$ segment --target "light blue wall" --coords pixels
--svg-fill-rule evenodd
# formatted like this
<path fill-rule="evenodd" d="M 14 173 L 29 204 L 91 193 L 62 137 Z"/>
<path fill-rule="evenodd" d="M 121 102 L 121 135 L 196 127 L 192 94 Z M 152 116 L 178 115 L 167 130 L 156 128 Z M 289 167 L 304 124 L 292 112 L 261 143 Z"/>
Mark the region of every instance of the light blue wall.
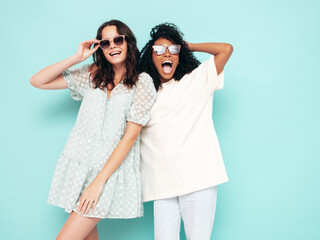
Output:
<path fill-rule="evenodd" d="M 148 38 L 151 27 L 165 21 L 175 22 L 185 34 L 186 40 L 192 42 L 215 41 L 232 43 L 235 50 L 225 70 L 225 88 L 216 93 L 214 103 L 214 120 L 230 181 L 220 186 L 218 192 L 218 203 L 212 239 L 219 240 L 289 240 L 302 239 L 313 240 L 320 239 L 320 176 L 320 109 L 320 69 L 319 64 L 320 42 L 320 2 L 316 0 L 302 1 L 277 0 L 171 1 L 106 1 L 18 0 L 0 2 L 1 50 L 0 136 L 0 206 L 0 239 L 54 239 L 68 216 L 63 210 L 46 204 L 46 200 L 55 164 L 75 120 L 79 104 L 70 98 L 67 90 L 57 91 L 44 91 L 33 88 L 29 83 L 30 77 L 40 69 L 74 54 L 80 41 L 94 38 L 98 27 L 104 21 L 116 18 L 128 24 L 136 35 L 140 50 Z M 145 206 L 145 217 L 134 220 L 103 220 L 98 225 L 101 239 L 149 240 L 153 238 L 152 204 L 148 202 Z M 206 60 L 209 56 L 205 54 L 198 54 L 200 61 Z"/>

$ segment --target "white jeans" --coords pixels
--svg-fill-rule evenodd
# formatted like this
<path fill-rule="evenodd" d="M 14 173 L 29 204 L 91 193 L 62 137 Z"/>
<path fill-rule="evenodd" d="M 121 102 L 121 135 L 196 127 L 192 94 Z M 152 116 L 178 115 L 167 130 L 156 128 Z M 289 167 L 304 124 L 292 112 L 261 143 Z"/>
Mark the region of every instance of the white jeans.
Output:
<path fill-rule="evenodd" d="M 179 240 L 180 236 L 181 217 L 183 221 L 187 240 L 210 240 L 212 231 L 216 207 L 217 187 L 215 186 L 206 189 L 175 197 L 157 200 L 154 201 L 154 213 L 155 235 L 155 240 Z"/>

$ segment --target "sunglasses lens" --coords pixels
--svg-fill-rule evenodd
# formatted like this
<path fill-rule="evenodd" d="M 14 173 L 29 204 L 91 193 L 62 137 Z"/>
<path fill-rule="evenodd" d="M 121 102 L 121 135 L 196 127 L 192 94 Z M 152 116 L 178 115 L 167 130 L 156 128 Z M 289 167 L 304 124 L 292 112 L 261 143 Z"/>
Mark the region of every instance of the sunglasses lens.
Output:
<path fill-rule="evenodd" d="M 170 45 L 169 47 L 168 45 L 169 52 L 172 54 L 178 54 L 180 51 L 180 46 L 176 45 Z"/>
<path fill-rule="evenodd" d="M 108 40 L 104 40 L 100 41 L 100 47 L 103 49 L 107 49 L 110 45 L 110 41 Z"/>
<path fill-rule="evenodd" d="M 113 40 L 116 45 L 122 45 L 124 41 L 124 37 L 122 36 L 117 36 L 119 37 L 115 37 L 114 40 Z"/>
<path fill-rule="evenodd" d="M 155 45 L 153 46 L 154 52 L 155 54 L 160 55 L 164 54 L 166 49 L 166 47 L 161 45 Z"/>

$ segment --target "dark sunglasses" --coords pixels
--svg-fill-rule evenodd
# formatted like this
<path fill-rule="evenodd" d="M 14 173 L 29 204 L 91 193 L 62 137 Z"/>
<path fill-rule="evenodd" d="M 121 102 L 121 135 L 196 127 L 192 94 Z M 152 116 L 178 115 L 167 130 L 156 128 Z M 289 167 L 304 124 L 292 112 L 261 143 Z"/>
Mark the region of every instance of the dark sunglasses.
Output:
<path fill-rule="evenodd" d="M 153 45 L 152 47 L 155 54 L 159 55 L 163 55 L 166 51 L 167 47 L 168 49 L 171 54 L 178 54 L 180 51 L 180 45 L 172 44 L 174 45 L 168 45 L 170 46 L 164 45 Z"/>
<path fill-rule="evenodd" d="M 112 41 L 115 45 L 119 46 L 123 44 L 124 43 L 125 35 L 118 35 L 114 37 L 113 38 L 112 40 L 106 39 L 104 39 L 100 40 L 99 44 L 101 48 L 101 49 L 105 50 L 109 48 Z"/>

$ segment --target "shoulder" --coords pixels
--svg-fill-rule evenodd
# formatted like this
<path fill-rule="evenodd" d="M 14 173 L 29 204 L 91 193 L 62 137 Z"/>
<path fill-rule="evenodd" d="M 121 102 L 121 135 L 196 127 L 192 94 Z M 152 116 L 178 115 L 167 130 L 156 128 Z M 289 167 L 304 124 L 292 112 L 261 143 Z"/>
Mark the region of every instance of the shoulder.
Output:
<path fill-rule="evenodd" d="M 184 77 L 188 78 L 188 77 L 192 78 L 194 77 L 198 77 L 200 75 L 206 74 L 211 68 L 215 68 L 214 60 L 214 56 L 212 55 L 210 58 L 203 62 L 196 68 L 189 73 L 183 76 Z"/>
<path fill-rule="evenodd" d="M 212 66 L 214 66 L 214 55 L 213 55 L 211 56 L 210 57 L 210 58 L 202 62 L 198 67 L 193 70 L 193 72 L 195 71 L 199 71 L 206 70 Z"/>
<path fill-rule="evenodd" d="M 92 73 L 96 72 L 98 69 L 98 67 L 93 63 L 91 64 L 83 65 L 86 66 L 89 72 Z"/>
<path fill-rule="evenodd" d="M 145 82 L 149 83 L 147 82 L 151 83 L 152 82 L 153 84 L 153 80 L 149 74 L 145 72 L 141 72 L 143 73 L 140 73 L 138 78 L 138 82 Z"/>
<path fill-rule="evenodd" d="M 83 65 L 82 65 L 78 67 L 73 67 L 69 69 L 68 70 L 68 71 L 78 73 L 90 73 L 90 74 L 94 72 L 98 69 L 95 64 L 85 64 Z"/>
<path fill-rule="evenodd" d="M 72 76 L 77 78 L 81 77 L 85 77 L 89 74 L 91 73 L 91 65 L 93 64 L 86 64 L 84 65 L 79 66 L 75 67 L 72 67 L 64 71 L 63 74 L 65 76 Z"/>
<path fill-rule="evenodd" d="M 91 68 L 92 64 L 85 64 L 78 67 L 74 67 L 70 69 L 78 71 L 83 72 L 90 72 L 91 70 Z"/>
<path fill-rule="evenodd" d="M 154 95 L 156 94 L 156 90 L 154 85 L 153 80 L 149 74 L 144 72 L 139 74 L 138 80 L 135 85 L 137 89 L 141 89 L 143 91 L 147 91 L 152 93 L 152 95 Z"/>
<path fill-rule="evenodd" d="M 153 80 L 149 74 L 145 72 L 141 73 L 140 72 L 138 79 L 138 81 L 136 83 L 137 86 L 142 85 L 143 85 L 151 87 L 155 88 L 154 87 L 154 85 Z"/>

